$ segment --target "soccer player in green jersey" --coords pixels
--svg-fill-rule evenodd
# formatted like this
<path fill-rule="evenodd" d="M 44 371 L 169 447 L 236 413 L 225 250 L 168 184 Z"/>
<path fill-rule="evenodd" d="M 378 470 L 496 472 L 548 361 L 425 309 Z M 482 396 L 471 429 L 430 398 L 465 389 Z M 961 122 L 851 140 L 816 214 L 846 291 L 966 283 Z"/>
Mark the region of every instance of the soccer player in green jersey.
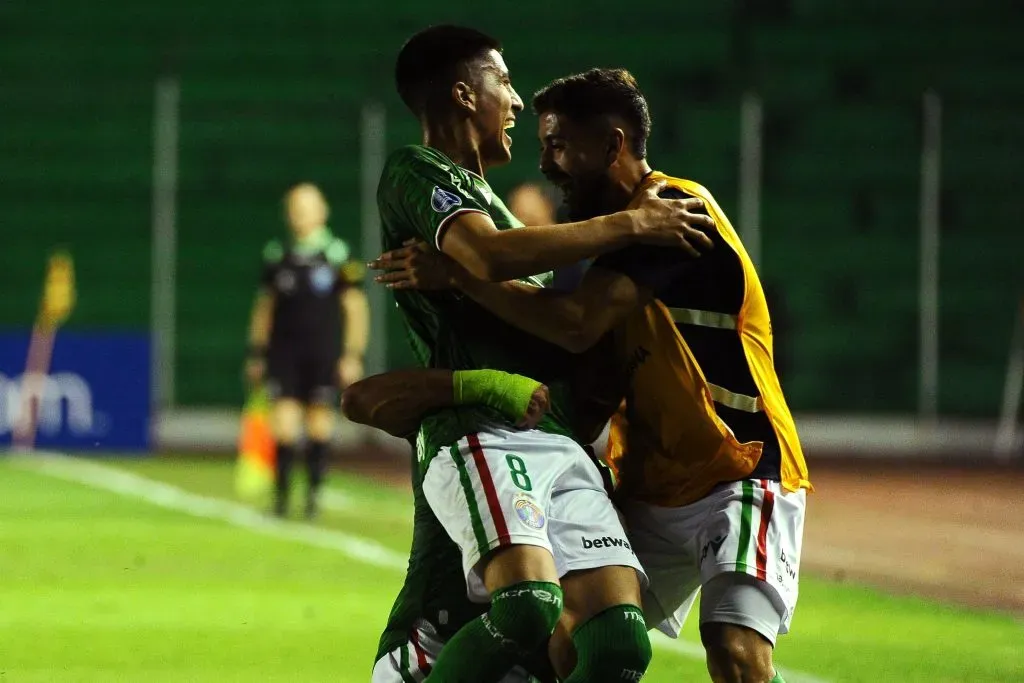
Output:
<path fill-rule="evenodd" d="M 470 597 L 491 604 L 487 612 L 458 630 L 438 657 L 427 680 L 440 683 L 496 681 L 545 642 L 560 617 L 563 596 L 560 580 L 572 574 L 594 577 L 586 601 L 587 619 L 574 635 L 579 664 L 568 682 L 639 679 L 650 660 L 650 647 L 639 605 L 641 571 L 604 489 L 599 471 L 571 436 L 568 387 L 573 365 L 569 354 L 518 331 L 470 301 L 452 293 L 396 292 L 396 299 L 412 333 L 426 344 L 426 365 L 461 370 L 497 368 L 543 381 L 550 388 L 551 408 L 535 430 L 517 430 L 501 414 L 486 407 L 462 406 L 438 411 L 424 418 L 416 443 L 425 501 L 459 548 Z M 497 41 L 472 29 L 442 25 L 422 31 L 407 42 L 397 59 L 396 80 L 401 97 L 421 122 L 425 144 L 403 147 L 388 158 L 377 193 L 386 250 L 412 239 L 426 239 L 480 279 L 506 280 L 568 264 L 637 242 L 668 245 L 696 251 L 689 241 L 707 243 L 707 237 L 690 225 L 705 225 L 707 220 L 690 212 L 693 203 L 658 199 L 656 186 L 632 210 L 566 225 L 523 228 L 483 179 L 488 169 L 509 161 L 511 139 L 506 132 L 524 106 L 511 84 Z"/>
<path fill-rule="evenodd" d="M 468 600 L 459 548 L 447 535 L 423 498 L 420 469 L 414 466 L 412 474 L 414 505 L 414 529 L 406 578 L 391 611 L 375 657 L 371 683 L 404 683 L 424 680 L 446 641 L 466 624 L 486 611 L 488 606 Z M 342 396 L 342 411 L 350 420 L 363 424 L 381 425 L 395 437 L 410 439 L 415 450 L 415 435 L 424 412 L 419 406 L 425 401 L 429 405 L 450 405 L 482 402 L 505 415 L 507 419 L 522 428 L 533 428 L 548 409 L 548 388 L 535 381 L 495 370 L 452 371 L 427 369 L 411 371 L 397 371 L 378 376 L 372 383 L 360 382 L 348 388 Z M 545 682 L 553 680 L 544 647 L 526 667 Z M 534 680 L 526 670 L 517 667 L 504 676 L 501 683 L 526 683 Z"/>

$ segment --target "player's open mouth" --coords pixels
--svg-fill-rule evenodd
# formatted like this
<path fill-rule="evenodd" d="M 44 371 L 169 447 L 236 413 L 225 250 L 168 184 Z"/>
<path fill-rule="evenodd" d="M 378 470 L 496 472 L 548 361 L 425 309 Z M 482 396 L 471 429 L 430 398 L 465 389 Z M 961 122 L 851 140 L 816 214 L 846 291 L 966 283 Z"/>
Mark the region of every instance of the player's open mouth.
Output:
<path fill-rule="evenodd" d="M 512 141 L 511 137 L 507 131 L 511 129 L 515 126 L 515 120 L 513 119 L 506 122 L 504 128 L 504 133 L 503 133 L 506 143 L 510 145 Z"/>

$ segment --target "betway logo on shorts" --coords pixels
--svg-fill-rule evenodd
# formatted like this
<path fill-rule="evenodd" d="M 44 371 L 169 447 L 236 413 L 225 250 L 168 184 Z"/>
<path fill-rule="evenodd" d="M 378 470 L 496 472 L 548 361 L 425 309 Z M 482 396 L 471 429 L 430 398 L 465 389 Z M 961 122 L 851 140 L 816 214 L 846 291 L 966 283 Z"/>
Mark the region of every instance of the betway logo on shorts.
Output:
<path fill-rule="evenodd" d="M 37 396 L 38 410 L 38 432 L 48 436 L 58 434 L 66 426 L 69 433 L 74 436 L 95 436 L 107 431 L 107 417 L 94 411 L 92 392 L 87 382 L 79 374 L 63 372 L 50 375 L 22 376 L 10 378 L 0 372 L 0 436 L 11 433 L 19 422 L 25 402 L 25 390 L 31 391 Z"/>
<path fill-rule="evenodd" d="M 582 545 L 584 549 L 611 548 L 616 547 L 620 547 L 631 551 L 631 546 L 627 540 L 620 538 L 607 537 L 592 539 L 588 539 L 582 536 Z"/>
<path fill-rule="evenodd" d="M 796 568 L 787 555 L 784 549 L 780 552 L 779 562 L 785 570 L 785 572 L 791 579 L 796 580 L 797 576 Z M 782 583 L 783 579 L 783 575 L 780 571 L 778 575 L 779 582 Z"/>

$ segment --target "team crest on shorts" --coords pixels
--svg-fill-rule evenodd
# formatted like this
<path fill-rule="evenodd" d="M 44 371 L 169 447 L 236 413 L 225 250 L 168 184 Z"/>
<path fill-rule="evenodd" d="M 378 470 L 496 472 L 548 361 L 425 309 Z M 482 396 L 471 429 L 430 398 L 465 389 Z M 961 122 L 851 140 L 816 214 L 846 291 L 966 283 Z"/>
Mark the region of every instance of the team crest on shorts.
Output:
<path fill-rule="evenodd" d="M 431 206 L 434 211 L 440 213 L 446 213 L 453 208 L 462 204 L 462 199 L 456 194 L 447 191 L 439 187 L 435 186 L 431 196 Z"/>
<path fill-rule="evenodd" d="M 530 496 L 523 494 L 518 494 L 514 500 L 514 506 L 518 519 L 526 526 L 538 530 L 544 528 L 546 521 L 545 515 L 540 507 Z"/>

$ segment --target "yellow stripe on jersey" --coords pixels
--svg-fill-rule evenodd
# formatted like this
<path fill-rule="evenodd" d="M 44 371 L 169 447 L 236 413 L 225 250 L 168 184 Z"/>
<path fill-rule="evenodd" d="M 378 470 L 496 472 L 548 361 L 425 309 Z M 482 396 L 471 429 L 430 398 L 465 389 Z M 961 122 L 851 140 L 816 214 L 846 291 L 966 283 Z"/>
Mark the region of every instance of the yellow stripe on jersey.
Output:
<path fill-rule="evenodd" d="M 737 329 L 738 316 L 728 314 L 701 310 L 668 307 L 673 322 L 722 329 Z"/>
<path fill-rule="evenodd" d="M 762 412 L 764 409 L 763 403 L 760 396 L 750 396 L 730 391 L 718 385 L 712 383 L 708 383 L 708 387 L 713 401 L 731 408 L 745 412 L 752 413 Z"/>

